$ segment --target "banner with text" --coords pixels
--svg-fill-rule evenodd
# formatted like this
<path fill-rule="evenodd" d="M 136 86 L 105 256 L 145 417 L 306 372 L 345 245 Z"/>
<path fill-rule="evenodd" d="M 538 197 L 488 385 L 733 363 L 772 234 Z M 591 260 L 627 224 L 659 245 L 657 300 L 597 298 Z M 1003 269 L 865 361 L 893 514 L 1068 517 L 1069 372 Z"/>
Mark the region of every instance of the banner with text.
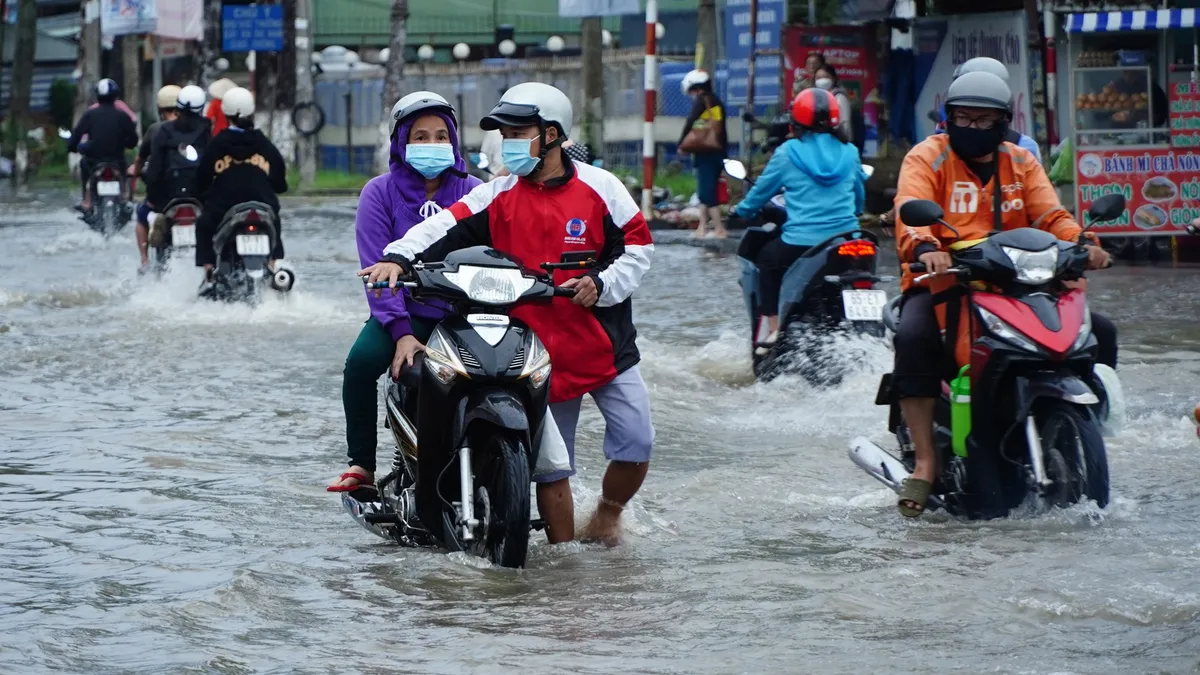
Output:
<path fill-rule="evenodd" d="M 1026 21 L 1023 11 L 956 16 L 945 19 L 922 20 L 918 24 L 916 47 L 918 67 L 916 81 L 921 84 L 914 113 L 917 121 L 918 139 L 934 133 L 935 123 L 929 116 L 930 111 L 940 111 L 956 68 L 971 57 L 986 56 L 999 60 L 1008 67 L 1009 85 L 1013 95 L 1013 128 L 1026 135 L 1033 135 L 1032 94 L 1030 83 Z"/>
<path fill-rule="evenodd" d="M 1097 234 L 1148 235 L 1180 233 L 1192 220 L 1200 216 L 1200 153 L 1167 149 L 1088 151 L 1080 153 L 1077 163 L 1077 209 L 1082 224 L 1087 208 L 1097 199 L 1107 194 L 1120 193 L 1127 199 L 1127 210 L 1115 221 L 1097 224 L 1093 229 Z"/>
<path fill-rule="evenodd" d="M 751 13 L 748 0 L 728 0 L 725 9 L 724 33 L 725 53 L 728 64 L 727 95 L 726 103 L 733 107 L 741 107 L 746 104 L 749 73 L 749 61 L 753 45 L 758 50 L 779 50 L 782 26 L 786 18 L 786 0 L 758 0 L 757 36 L 750 36 Z M 755 91 L 754 96 L 756 108 L 765 104 L 777 104 L 780 99 L 780 66 L 781 60 L 779 56 L 758 56 L 755 65 Z"/>
<path fill-rule="evenodd" d="M 157 20 L 155 0 L 101 0 L 100 7 L 101 31 L 103 35 L 108 37 L 132 34 L 150 33 L 155 31 Z"/>

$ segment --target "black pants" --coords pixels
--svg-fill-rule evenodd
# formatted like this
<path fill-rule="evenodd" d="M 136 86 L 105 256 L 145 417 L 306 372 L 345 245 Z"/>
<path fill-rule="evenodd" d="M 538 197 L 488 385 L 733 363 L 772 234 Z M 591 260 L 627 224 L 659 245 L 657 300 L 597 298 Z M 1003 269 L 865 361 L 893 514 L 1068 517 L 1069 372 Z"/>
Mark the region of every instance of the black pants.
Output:
<path fill-rule="evenodd" d="M 760 250 L 757 257 L 757 264 L 759 272 L 759 312 L 766 316 L 774 316 L 778 314 L 780 290 L 783 278 L 788 268 L 812 247 L 805 246 L 794 246 L 783 242 L 782 237 L 776 237 L 765 244 Z"/>
<path fill-rule="evenodd" d="M 902 302 L 899 323 L 894 341 L 895 357 L 892 385 L 893 394 L 897 399 L 912 398 L 933 398 L 940 395 L 944 364 L 944 344 L 934 310 L 933 297 L 928 291 L 921 289 L 908 293 Z M 1098 361 L 1115 369 L 1117 361 L 1117 330 L 1114 324 L 1101 314 L 1091 312 L 1092 330 L 1098 342 Z"/>

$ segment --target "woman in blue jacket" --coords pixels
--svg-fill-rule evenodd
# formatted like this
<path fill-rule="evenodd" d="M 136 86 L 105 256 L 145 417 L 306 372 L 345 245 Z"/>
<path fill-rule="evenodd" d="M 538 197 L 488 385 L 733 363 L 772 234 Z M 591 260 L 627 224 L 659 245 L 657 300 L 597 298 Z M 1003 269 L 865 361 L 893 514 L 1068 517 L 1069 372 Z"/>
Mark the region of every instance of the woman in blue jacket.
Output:
<path fill-rule="evenodd" d="M 808 249 L 834 235 L 857 228 L 865 197 L 865 178 L 857 150 L 853 144 L 840 140 L 834 132 L 846 111 L 841 111 L 834 95 L 825 89 L 809 88 L 798 94 L 792 104 L 793 139 L 784 142 L 773 155 L 764 172 L 744 199 L 733 211 L 742 218 L 753 217 L 771 197 L 783 191 L 788 216 L 780 236 L 765 244 L 758 255 L 760 311 L 768 320 L 768 336 L 763 346 L 773 343 L 777 338 L 779 323 L 778 312 L 780 287 L 786 270 Z"/>

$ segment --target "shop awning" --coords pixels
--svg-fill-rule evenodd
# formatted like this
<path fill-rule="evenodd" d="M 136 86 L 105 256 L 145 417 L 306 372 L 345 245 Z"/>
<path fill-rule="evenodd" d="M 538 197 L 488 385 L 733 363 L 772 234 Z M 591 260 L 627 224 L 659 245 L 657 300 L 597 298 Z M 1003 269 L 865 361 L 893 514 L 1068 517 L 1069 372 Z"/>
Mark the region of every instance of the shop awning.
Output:
<path fill-rule="evenodd" d="M 1069 14 L 1066 23 L 1067 33 L 1108 32 L 1135 30 L 1156 30 L 1178 28 L 1192 28 L 1196 26 L 1197 9 L 1172 9 L 1168 10 L 1140 10 Z"/>

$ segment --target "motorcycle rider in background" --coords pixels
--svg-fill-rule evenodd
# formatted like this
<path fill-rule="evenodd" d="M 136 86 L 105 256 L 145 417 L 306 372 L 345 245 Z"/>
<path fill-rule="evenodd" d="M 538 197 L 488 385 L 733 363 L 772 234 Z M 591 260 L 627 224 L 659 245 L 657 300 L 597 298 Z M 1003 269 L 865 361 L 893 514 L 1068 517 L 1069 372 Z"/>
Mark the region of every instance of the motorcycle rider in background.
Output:
<path fill-rule="evenodd" d="M 967 241 L 983 238 L 994 229 L 1009 230 L 1027 226 L 1042 229 L 1065 241 L 1078 242 L 1082 229 L 1061 204 L 1041 164 L 1026 150 L 1006 140 L 1011 119 L 1011 92 L 1005 81 L 992 73 L 974 71 L 958 77 L 949 88 L 946 103 L 948 116 L 947 133 L 930 136 L 912 149 L 905 158 L 898 179 L 896 208 L 913 199 L 929 200 L 944 206 L 946 222 L 957 230 L 958 236 L 945 226 L 909 227 L 898 217 L 896 234 L 899 257 L 903 267 L 901 314 L 894 341 L 895 362 L 891 388 L 909 428 L 916 455 L 916 466 L 898 501 L 898 510 L 908 518 L 921 516 L 938 470 L 933 440 L 934 406 L 941 389 L 948 352 L 953 354 L 958 336 L 941 337 L 937 305 L 947 312 L 959 312 L 961 306 L 936 295 L 955 287 L 953 276 L 939 276 L 917 286 L 907 264 L 922 262 L 930 273 L 942 275 L 953 265 L 947 249 L 958 240 Z M 1110 321 L 1093 311 L 1091 324 L 1099 345 L 1099 362 L 1116 368 L 1116 328 Z M 1089 245 L 1089 269 L 1098 269 L 1108 264 L 1108 255 L 1098 246 Z"/>
<path fill-rule="evenodd" d="M 151 153 L 153 137 L 164 122 L 175 119 L 178 113 L 176 106 L 180 87 L 175 85 L 165 85 L 156 93 L 156 103 L 159 119 L 148 127 L 142 138 L 134 164 L 129 167 L 128 174 L 131 178 L 141 176 Z M 147 196 L 136 210 L 136 238 L 140 259 L 139 275 L 145 273 L 149 266 L 148 251 L 149 214 L 153 209 L 155 198 L 152 187 L 147 183 Z"/>
<path fill-rule="evenodd" d="M 257 201 L 270 206 L 276 218 L 277 237 L 267 265 L 272 270 L 284 254 L 278 195 L 286 192 L 288 188 L 285 163 L 279 151 L 262 132 L 254 128 L 253 118 L 255 107 L 253 95 L 247 89 L 236 87 L 225 92 L 220 106 L 230 125 L 211 139 L 201 157 L 196 171 L 195 194 L 203 203 L 202 212 L 196 224 L 196 266 L 205 268 L 205 277 L 200 290 L 202 295 L 212 283 L 217 254 L 212 241 L 219 225 L 229 209 L 246 202 Z"/>
<path fill-rule="evenodd" d="M 968 72 L 988 72 L 1001 78 L 1006 84 L 1010 84 L 1010 75 L 1007 66 L 996 59 L 988 57 L 974 57 L 960 64 L 953 73 L 953 80 Z M 1040 164 L 1041 161 L 1040 147 L 1034 139 L 1013 129 L 1009 128 L 1003 141 L 1015 144 L 1029 151 Z M 943 108 L 943 120 L 938 132 L 943 133 L 946 124 L 945 113 Z"/>
<path fill-rule="evenodd" d="M 647 224 L 622 181 L 605 170 L 569 160 L 560 147 L 572 128 L 573 110 L 568 96 L 550 85 L 532 82 L 510 88 L 480 125 L 484 130 L 499 129 L 503 134 L 503 162 L 513 175 L 480 186 L 450 208 L 414 226 L 402 239 L 387 246 L 383 261 L 359 272 L 373 282 L 388 280 L 394 290 L 401 274 L 412 270 L 412 260 L 439 261 L 454 250 L 484 244 L 515 257 L 527 268 L 536 269 L 544 262 L 558 262 L 564 254 L 592 251 L 600 264 L 579 274 L 560 270 L 554 276 L 576 292 L 574 298 L 514 307 L 511 315 L 526 322 L 544 341 L 553 365 L 549 406 L 574 463 L 574 442 L 583 394 L 590 394 L 606 420 L 604 451 L 609 461 L 597 509 L 583 535 L 612 545 L 619 542 L 619 520 L 626 503 L 637 493 L 647 473 L 654 439 L 648 391 L 640 373 L 631 299 L 650 263 L 654 249 Z M 546 523 L 549 542 L 558 543 L 574 539 L 574 510 L 569 479 L 574 469 L 535 476 L 538 510 Z"/>
<path fill-rule="evenodd" d="M 775 195 L 783 191 L 788 216 L 780 236 L 772 239 L 763 246 L 758 256 L 761 306 L 759 310 L 768 321 L 768 336 L 755 350 L 764 355 L 779 337 L 779 295 L 783 277 L 789 267 L 813 246 L 836 234 L 857 229 L 865 198 L 864 175 L 856 147 L 836 135 L 842 112 L 834 95 L 825 89 L 810 88 L 801 91 L 792 102 L 791 113 L 793 138 L 784 142 L 772 156 L 765 170 L 741 203 L 733 209 L 734 216 L 751 218 Z"/>
<path fill-rule="evenodd" d="M 99 163 L 117 163 L 124 173 L 126 165 L 125 150 L 137 147 L 139 141 L 135 121 L 115 105 L 121 92 L 120 88 L 113 80 L 105 78 L 96 83 L 94 90 L 98 105 L 85 111 L 72 131 L 67 143 L 67 152 L 79 152 L 82 156 L 80 166 L 83 193 L 82 202 L 75 208 L 85 213 L 91 209 L 90 183 L 92 171 Z M 81 141 L 87 135 L 86 142 Z"/>
<path fill-rule="evenodd" d="M 194 84 L 181 89 L 176 98 L 177 117 L 161 124 L 151 143 L 151 158 L 144 176 L 153 211 L 163 208 L 169 201 L 186 196 L 194 196 L 196 176 L 200 157 L 211 140 L 210 122 L 202 116 L 206 98 L 204 90 Z M 165 223 L 162 218 L 151 217 L 148 241 L 155 245 L 160 244 L 165 233 Z M 188 160 L 180 150 L 188 146 L 192 146 L 197 154 L 197 159 Z"/>

